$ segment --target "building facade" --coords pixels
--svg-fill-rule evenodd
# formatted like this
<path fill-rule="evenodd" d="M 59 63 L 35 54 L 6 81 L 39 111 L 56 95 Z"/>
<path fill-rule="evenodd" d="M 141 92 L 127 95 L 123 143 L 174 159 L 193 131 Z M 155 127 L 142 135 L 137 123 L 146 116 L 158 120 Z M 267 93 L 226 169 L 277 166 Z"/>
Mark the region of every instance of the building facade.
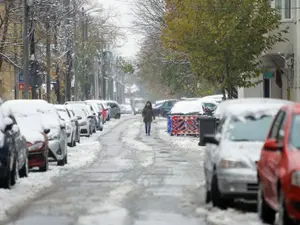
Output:
<path fill-rule="evenodd" d="M 288 27 L 288 33 L 283 35 L 288 41 L 275 44 L 271 50 L 262 54 L 261 58 L 262 66 L 266 72 L 256 79 L 261 82 L 254 87 L 248 88 L 238 88 L 238 94 L 239 98 L 250 97 L 255 97 L 278 98 L 287 99 L 295 101 L 300 101 L 300 0 L 271 0 L 271 7 L 278 8 L 281 18 L 281 22 L 280 29 L 284 29 Z"/>

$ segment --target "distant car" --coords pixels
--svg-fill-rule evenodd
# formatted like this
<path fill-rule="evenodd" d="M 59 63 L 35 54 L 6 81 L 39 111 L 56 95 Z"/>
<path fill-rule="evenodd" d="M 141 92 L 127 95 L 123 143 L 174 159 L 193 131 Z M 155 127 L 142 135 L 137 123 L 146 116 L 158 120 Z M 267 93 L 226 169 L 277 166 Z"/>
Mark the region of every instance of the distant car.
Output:
<path fill-rule="evenodd" d="M 226 103 L 228 114 L 223 117 L 215 135 L 204 135 L 204 143 L 207 144 L 206 148 L 206 152 L 204 160 L 204 169 L 206 185 L 206 202 L 212 202 L 214 206 L 224 209 L 231 205 L 235 199 L 249 199 L 253 200 L 257 198 L 258 188 L 256 169 L 256 164 L 260 154 L 262 146 L 274 116 L 281 106 L 291 102 L 288 101 L 275 99 L 249 99 L 239 100 L 229 100 Z M 236 101 L 238 101 L 239 107 L 236 107 Z"/>
<path fill-rule="evenodd" d="M 134 106 L 134 114 L 136 115 L 137 114 L 141 114 L 145 106 L 145 104 L 143 103 L 138 102 L 138 104 L 137 102 Z"/>
<path fill-rule="evenodd" d="M 133 114 L 133 110 L 130 104 L 121 104 L 120 106 L 121 114 Z"/>
<path fill-rule="evenodd" d="M 120 107 L 118 103 L 114 101 L 106 101 L 107 105 L 111 106 L 110 107 L 110 118 L 120 119 L 121 117 Z"/>
<path fill-rule="evenodd" d="M 48 154 L 49 150 L 48 145 L 48 140 L 47 135 L 50 131 L 50 129 L 44 127 L 41 119 L 35 107 L 34 108 L 35 103 L 30 100 L 12 100 L 6 101 L 3 105 L 3 109 L 6 115 L 13 116 L 15 119 L 20 129 L 21 134 L 24 136 L 27 143 L 28 150 L 29 168 L 38 167 L 41 172 L 45 172 L 49 169 Z"/>
<path fill-rule="evenodd" d="M 79 143 L 80 143 L 80 127 L 78 121 L 78 119 L 76 115 L 72 109 L 72 108 L 67 105 L 65 106 L 66 108 L 68 113 L 69 113 L 71 120 L 72 121 L 74 121 L 75 125 L 75 132 L 76 142 Z"/>
<path fill-rule="evenodd" d="M 287 225 L 299 224 L 300 218 L 299 204 L 300 202 L 300 140 L 299 136 L 300 120 L 300 103 L 294 103 L 281 107 L 273 121 L 265 141 L 261 147 L 262 150 L 257 165 L 257 174 L 259 186 L 258 201 L 258 215 L 263 223 L 273 224 L 275 221 L 277 211 L 278 213 L 276 224 Z"/>
<path fill-rule="evenodd" d="M 80 129 L 80 135 L 90 137 L 91 133 L 91 126 L 89 116 L 87 112 L 84 108 L 84 107 L 73 104 L 70 106 L 74 112 L 78 119 L 78 121 Z"/>
<path fill-rule="evenodd" d="M 102 131 L 103 129 L 103 122 L 102 105 L 100 103 L 92 102 L 87 102 L 87 106 L 88 104 L 96 115 L 96 129 Z"/>
<path fill-rule="evenodd" d="M 153 104 L 153 108 L 155 115 L 155 116 L 159 116 L 161 114 L 161 110 L 163 103 L 167 100 L 159 100 L 161 101 L 156 101 L 154 105 Z"/>
<path fill-rule="evenodd" d="M 172 109 L 176 102 L 177 104 L 178 100 L 173 99 L 171 100 L 166 100 L 166 101 L 162 103 L 162 105 L 160 109 L 160 115 L 164 117 L 166 117 L 171 109 Z"/>
<path fill-rule="evenodd" d="M 69 147 L 73 147 L 76 146 L 76 127 L 75 120 L 71 118 L 71 116 L 67 109 L 65 105 L 55 105 L 55 106 L 57 109 L 59 116 L 65 121 L 66 125 L 66 132 L 68 141 L 68 145 Z"/>
<path fill-rule="evenodd" d="M 0 156 L 0 188 L 11 188 L 16 182 L 18 178 L 18 173 L 20 177 L 27 177 L 28 175 L 29 164 L 28 163 L 28 150 L 26 142 L 24 136 L 20 133 L 19 128 L 13 116 L 11 115 L 2 113 L 2 107 L 0 107 L 0 119 L 1 123 L 0 128 L 1 135 Z"/>
<path fill-rule="evenodd" d="M 182 100 L 184 101 L 180 101 L 176 102 L 169 112 L 168 111 L 167 115 L 195 115 L 204 114 L 203 105 L 202 107 L 202 102 L 199 102 L 199 100 L 188 100 L 190 101 Z"/>

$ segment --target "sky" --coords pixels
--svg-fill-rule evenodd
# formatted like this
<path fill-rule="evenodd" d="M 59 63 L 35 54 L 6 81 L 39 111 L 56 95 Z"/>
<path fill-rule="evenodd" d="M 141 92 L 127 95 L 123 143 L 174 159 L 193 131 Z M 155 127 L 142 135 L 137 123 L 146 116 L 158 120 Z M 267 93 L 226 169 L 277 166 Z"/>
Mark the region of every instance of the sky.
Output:
<path fill-rule="evenodd" d="M 134 57 L 139 50 L 140 47 L 139 44 L 142 38 L 141 35 L 136 34 L 132 30 L 132 22 L 135 18 L 135 17 L 132 12 L 132 7 L 133 9 L 135 0 L 98 0 L 99 3 L 103 5 L 103 7 L 109 11 L 113 10 L 116 15 L 114 22 L 115 22 L 117 26 L 121 27 L 123 33 L 124 32 L 126 37 L 127 38 L 118 40 L 117 46 L 121 46 L 117 48 L 117 54 L 127 58 L 134 58 Z"/>

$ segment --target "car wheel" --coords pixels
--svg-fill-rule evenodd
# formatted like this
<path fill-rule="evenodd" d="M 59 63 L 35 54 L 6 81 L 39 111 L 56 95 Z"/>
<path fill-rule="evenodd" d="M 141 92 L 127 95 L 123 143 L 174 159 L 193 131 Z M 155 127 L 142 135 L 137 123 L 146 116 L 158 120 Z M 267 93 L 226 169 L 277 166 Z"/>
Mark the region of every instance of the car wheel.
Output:
<path fill-rule="evenodd" d="M 289 217 L 285 204 L 284 194 L 282 190 L 280 192 L 280 198 L 279 196 L 280 201 L 279 212 L 278 220 L 276 224 L 279 225 L 293 225 L 295 224 L 293 220 Z"/>
<path fill-rule="evenodd" d="M 257 205 L 258 209 L 257 210 L 259 218 L 263 221 L 262 222 L 270 224 L 273 224 L 275 220 L 276 213 L 267 203 L 264 198 L 264 197 L 261 184 L 259 182 L 259 187 L 258 196 Z"/>
<path fill-rule="evenodd" d="M 80 143 L 80 134 L 78 134 L 78 138 L 77 143 Z"/>
<path fill-rule="evenodd" d="M 65 158 L 61 159 L 63 160 L 58 160 L 57 163 L 58 166 L 64 166 L 65 164 Z"/>
<path fill-rule="evenodd" d="M 218 182 L 217 177 L 215 174 L 212 179 L 211 188 L 211 200 L 213 204 L 214 207 L 217 207 L 221 209 L 227 209 L 230 202 L 230 199 L 226 199 L 222 198 L 218 185 Z"/>
<path fill-rule="evenodd" d="M 65 164 L 68 164 L 68 155 L 66 153 L 66 157 L 65 155 L 64 160 Z"/>
<path fill-rule="evenodd" d="M 115 119 L 120 119 L 120 117 L 121 117 L 119 113 L 115 115 Z"/>
<path fill-rule="evenodd" d="M 19 171 L 18 166 L 19 168 L 18 164 L 18 160 L 16 159 L 15 158 L 14 163 L 13 169 L 10 174 L 11 178 L 11 185 L 13 186 L 15 185 L 19 175 Z"/>
<path fill-rule="evenodd" d="M 10 172 L 9 172 L 6 177 L 0 179 L 0 186 L 1 188 L 10 189 L 12 185 L 10 184 L 12 183 L 11 180 Z"/>
<path fill-rule="evenodd" d="M 26 157 L 26 160 L 22 168 L 20 169 L 19 174 L 19 175 L 21 178 L 28 177 L 29 171 L 29 166 L 28 157 Z"/>
<path fill-rule="evenodd" d="M 40 167 L 39 170 L 40 172 L 44 172 L 48 171 L 49 165 L 49 163 L 48 154 L 47 154 L 44 159 L 45 163 L 44 162 L 44 166 Z"/>
<path fill-rule="evenodd" d="M 76 145 L 76 140 L 74 140 L 73 143 L 73 147 L 77 146 Z"/>
<path fill-rule="evenodd" d="M 205 184 L 206 190 L 205 203 L 207 204 L 211 202 L 211 193 L 208 189 L 208 185 L 209 185 L 207 181 L 207 177 L 206 180 L 206 186 Z"/>
<path fill-rule="evenodd" d="M 103 131 L 103 127 L 100 127 L 100 131 Z"/>

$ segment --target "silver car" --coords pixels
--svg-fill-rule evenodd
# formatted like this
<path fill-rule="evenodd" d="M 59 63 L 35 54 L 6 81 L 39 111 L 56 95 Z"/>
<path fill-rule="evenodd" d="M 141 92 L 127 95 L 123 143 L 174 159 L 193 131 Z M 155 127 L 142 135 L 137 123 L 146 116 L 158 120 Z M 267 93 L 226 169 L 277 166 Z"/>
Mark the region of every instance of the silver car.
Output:
<path fill-rule="evenodd" d="M 245 99 L 234 105 L 235 100 L 228 100 L 226 104 L 231 101 L 233 104 L 229 104 L 225 115 L 221 116 L 222 119 L 215 135 L 206 135 L 203 142 L 207 144 L 204 162 L 204 168 L 206 183 L 206 203 L 212 201 L 213 205 L 224 209 L 230 205 L 236 199 L 256 199 L 258 189 L 256 163 L 259 158 L 261 150 L 270 127 L 274 116 L 282 105 L 290 103 L 290 101 L 270 99 L 260 99 L 256 100 L 252 99 Z"/>

